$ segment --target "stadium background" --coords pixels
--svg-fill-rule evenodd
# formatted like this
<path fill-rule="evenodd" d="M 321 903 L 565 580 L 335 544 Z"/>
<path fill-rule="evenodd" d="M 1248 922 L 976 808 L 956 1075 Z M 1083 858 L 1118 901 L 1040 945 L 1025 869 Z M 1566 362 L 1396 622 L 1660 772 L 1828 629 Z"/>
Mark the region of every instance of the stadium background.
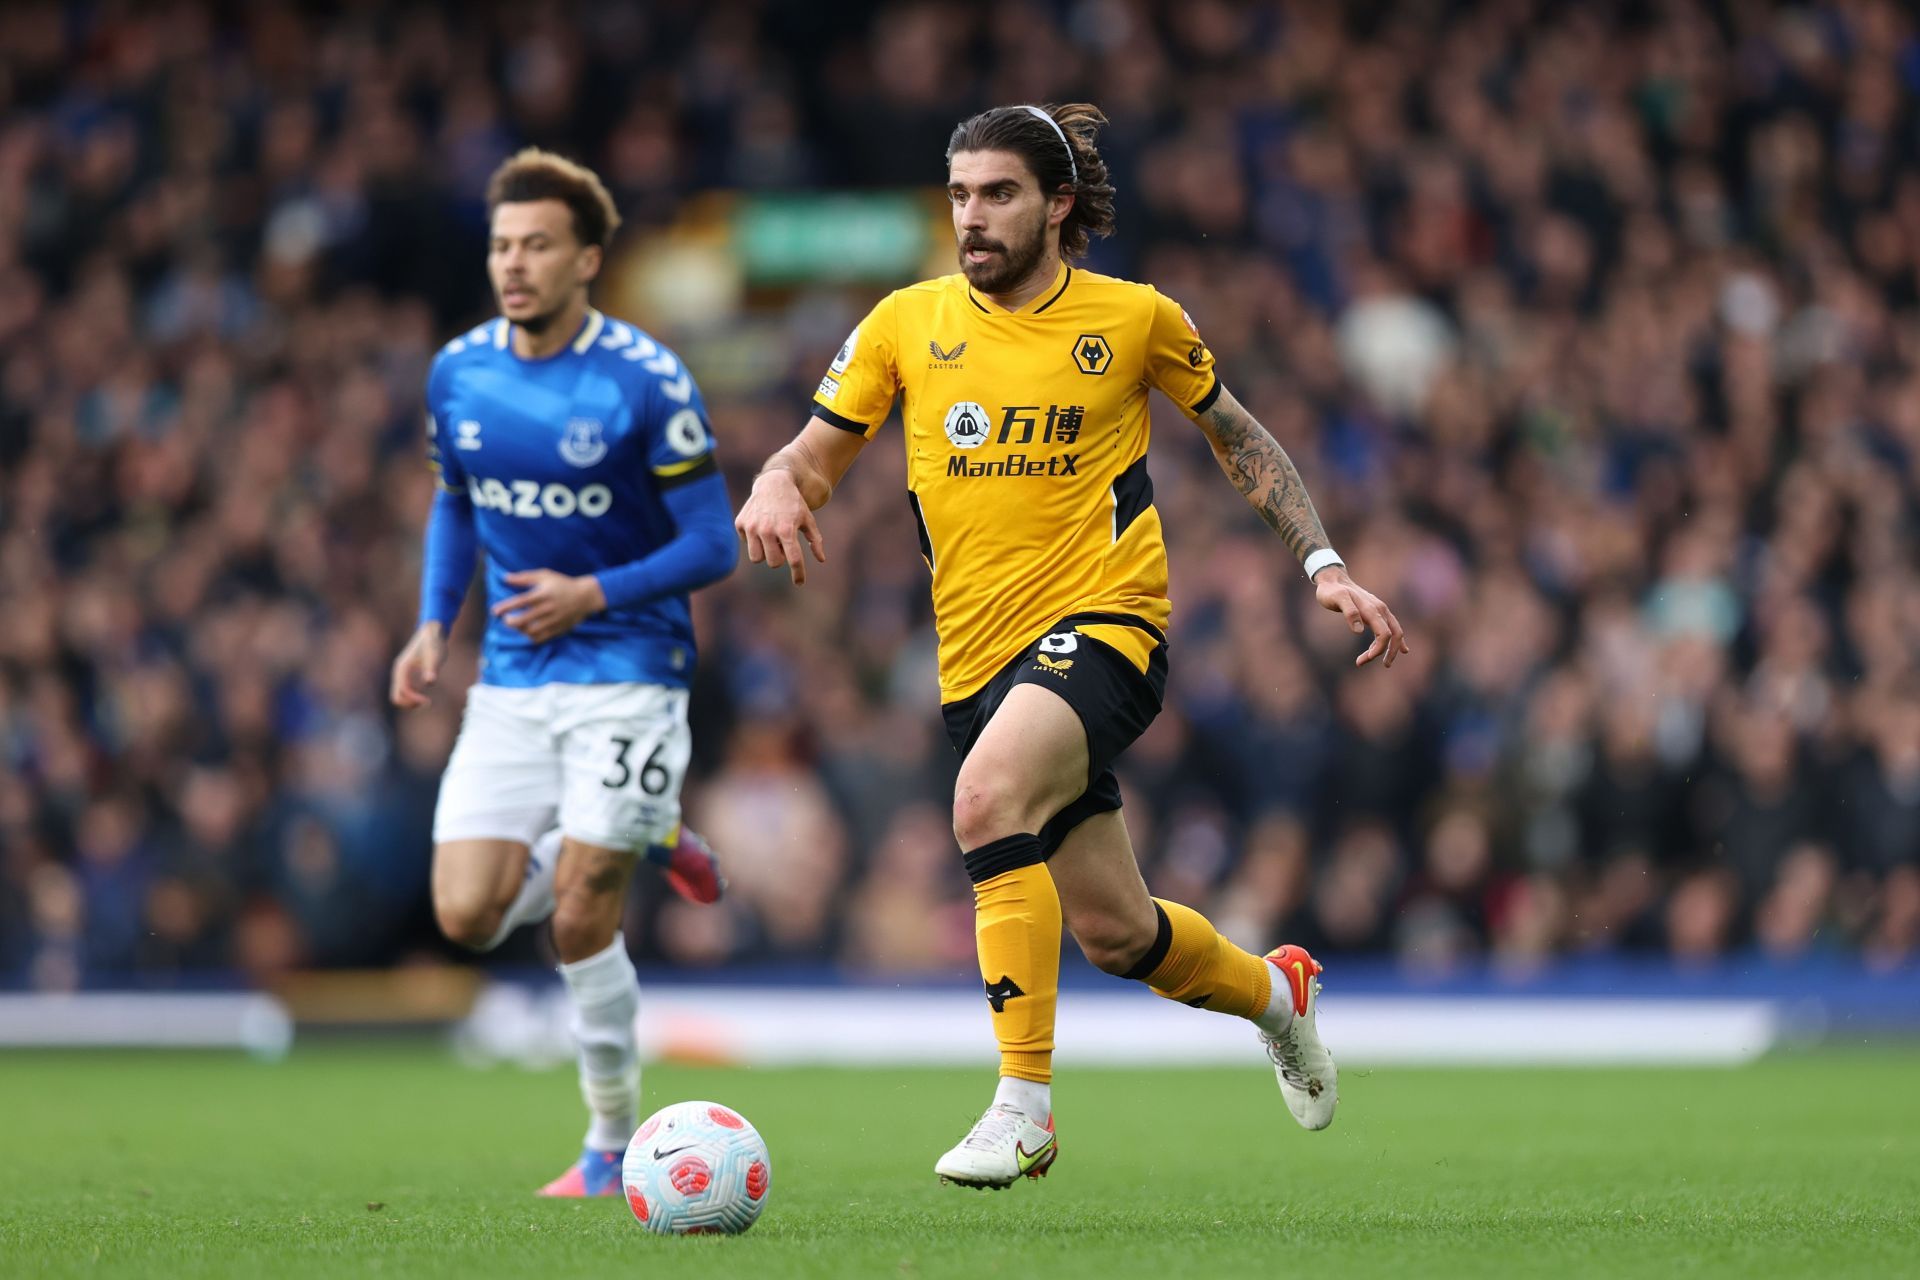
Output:
<path fill-rule="evenodd" d="M 1194 314 L 1232 388 L 1295 455 L 1338 547 L 1407 624 L 1415 653 L 1389 673 L 1349 670 L 1351 646 L 1170 405 L 1156 404 L 1153 477 L 1173 556 L 1174 664 L 1166 714 L 1124 762 L 1129 817 L 1151 886 L 1204 908 L 1238 941 L 1387 959 L 1400 974 L 1526 973 L 1621 955 L 1693 972 L 1814 961 L 1911 977 L 1920 940 L 1920 588 L 1913 529 L 1920 464 L 1920 37 L 1898 4 L 1716 5 L 1065 3 L 817 5 L 740 2 L 609 5 L 5 5 L 0 18 L 0 980 L 17 989 L 272 983 L 291 972 L 463 960 L 434 937 L 425 892 L 432 799 L 472 665 L 473 608 L 435 708 L 400 719 L 385 706 L 386 669 L 413 623 L 424 509 L 420 384 L 437 345 L 487 314 L 481 187 L 493 164 L 524 142 L 556 147 L 600 169 L 627 220 L 598 301 L 677 346 L 705 387 L 736 502 L 757 462 L 798 428 L 809 390 L 847 330 L 886 287 L 950 267 L 937 187 L 952 123 L 993 102 L 1094 100 L 1107 112 L 1121 228 L 1089 265 L 1154 282 Z M 688 815 L 721 849 L 734 890 L 720 909 L 686 909 L 643 883 L 626 936 L 658 966 L 964 977 L 972 970 L 971 905 L 946 820 L 953 764 L 938 727 L 926 593 L 889 430 L 825 514 L 832 563 L 801 590 L 751 567 L 695 599 L 703 648 Z M 531 968 L 543 944 L 527 932 L 485 963 Z"/>

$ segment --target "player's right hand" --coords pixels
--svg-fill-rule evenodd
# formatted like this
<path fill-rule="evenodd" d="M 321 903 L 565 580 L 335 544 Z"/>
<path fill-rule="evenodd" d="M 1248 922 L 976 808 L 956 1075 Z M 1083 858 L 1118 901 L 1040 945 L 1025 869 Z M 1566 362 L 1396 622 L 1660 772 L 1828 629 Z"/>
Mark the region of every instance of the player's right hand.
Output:
<path fill-rule="evenodd" d="M 427 622 L 421 624 L 393 664 L 390 682 L 390 699 L 397 708 L 410 709 L 429 705 L 430 699 L 426 690 L 435 684 L 446 654 L 447 645 L 443 630 L 439 622 Z"/>
<path fill-rule="evenodd" d="M 824 540 L 812 511 L 789 472 L 771 469 L 758 477 L 734 524 L 745 545 L 749 562 L 788 567 L 795 585 L 804 583 L 806 576 L 802 547 L 802 538 L 818 563 L 826 563 Z"/>

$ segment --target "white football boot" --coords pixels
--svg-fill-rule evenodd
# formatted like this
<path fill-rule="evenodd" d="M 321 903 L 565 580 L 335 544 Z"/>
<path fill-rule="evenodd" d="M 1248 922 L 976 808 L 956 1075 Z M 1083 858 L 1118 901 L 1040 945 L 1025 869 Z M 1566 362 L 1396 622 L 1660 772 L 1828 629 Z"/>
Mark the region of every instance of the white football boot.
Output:
<path fill-rule="evenodd" d="M 1057 1156 L 1058 1148 L 1051 1115 L 1044 1127 L 1034 1124 L 1022 1110 L 1002 1103 L 988 1108 L 961 1142 L 938 1160 L 935 1169 L 942 1182 L 978 1189 L 1005 1189 L 1021 1176 L 1037 1179 L 1046 1175 Z"/>
<path fill-rule="evenodd" d="M 1288 1108 L 1300 1126 L 1311 1131 L 1324 1129 L 1331 1124 L 1338 1101 L 1336 1064 L 1318 1034 L 1315 1021 L 1322 966 L 1302 947 L 1285 944 L 1264 957 L 1277 971 L 1275 982 L 1284 982 L 1291 999 L 1293 1014 L 1285 1030 L 1277 1034 L 1260 1033 Z"/>

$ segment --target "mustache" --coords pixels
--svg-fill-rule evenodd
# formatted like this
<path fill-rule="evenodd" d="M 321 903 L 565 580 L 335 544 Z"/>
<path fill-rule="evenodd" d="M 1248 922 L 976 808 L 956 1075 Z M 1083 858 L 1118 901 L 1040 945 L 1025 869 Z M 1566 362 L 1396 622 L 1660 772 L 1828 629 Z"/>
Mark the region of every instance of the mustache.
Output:
<path fill-rule="evenodd" d="M 1005 245 L 999 242 L 978 237 L 968 236 L 963 239 L 961 243 L 962 252 L 978 249 L 1005 253 Z"/>

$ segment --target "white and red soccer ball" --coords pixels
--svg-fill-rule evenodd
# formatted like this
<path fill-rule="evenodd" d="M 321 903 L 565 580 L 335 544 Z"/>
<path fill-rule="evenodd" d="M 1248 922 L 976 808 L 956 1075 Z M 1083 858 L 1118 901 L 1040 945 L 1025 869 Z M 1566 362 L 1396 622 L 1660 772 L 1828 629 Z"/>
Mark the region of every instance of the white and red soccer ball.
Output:
<path fill-rule="evenodd" d="M 704 1100 L 672 1104 L 654 1113 L 637 1130 L 626 1152 L 622 1169 L 623 1190 L 631 1210 L 641 1224 L 657 1234 L 737 1234 L 751 1227 L 762 1211 L 770 1188 L 771 1164 L 765 1141 L 745 1118 L 728 1107 Z"/>

